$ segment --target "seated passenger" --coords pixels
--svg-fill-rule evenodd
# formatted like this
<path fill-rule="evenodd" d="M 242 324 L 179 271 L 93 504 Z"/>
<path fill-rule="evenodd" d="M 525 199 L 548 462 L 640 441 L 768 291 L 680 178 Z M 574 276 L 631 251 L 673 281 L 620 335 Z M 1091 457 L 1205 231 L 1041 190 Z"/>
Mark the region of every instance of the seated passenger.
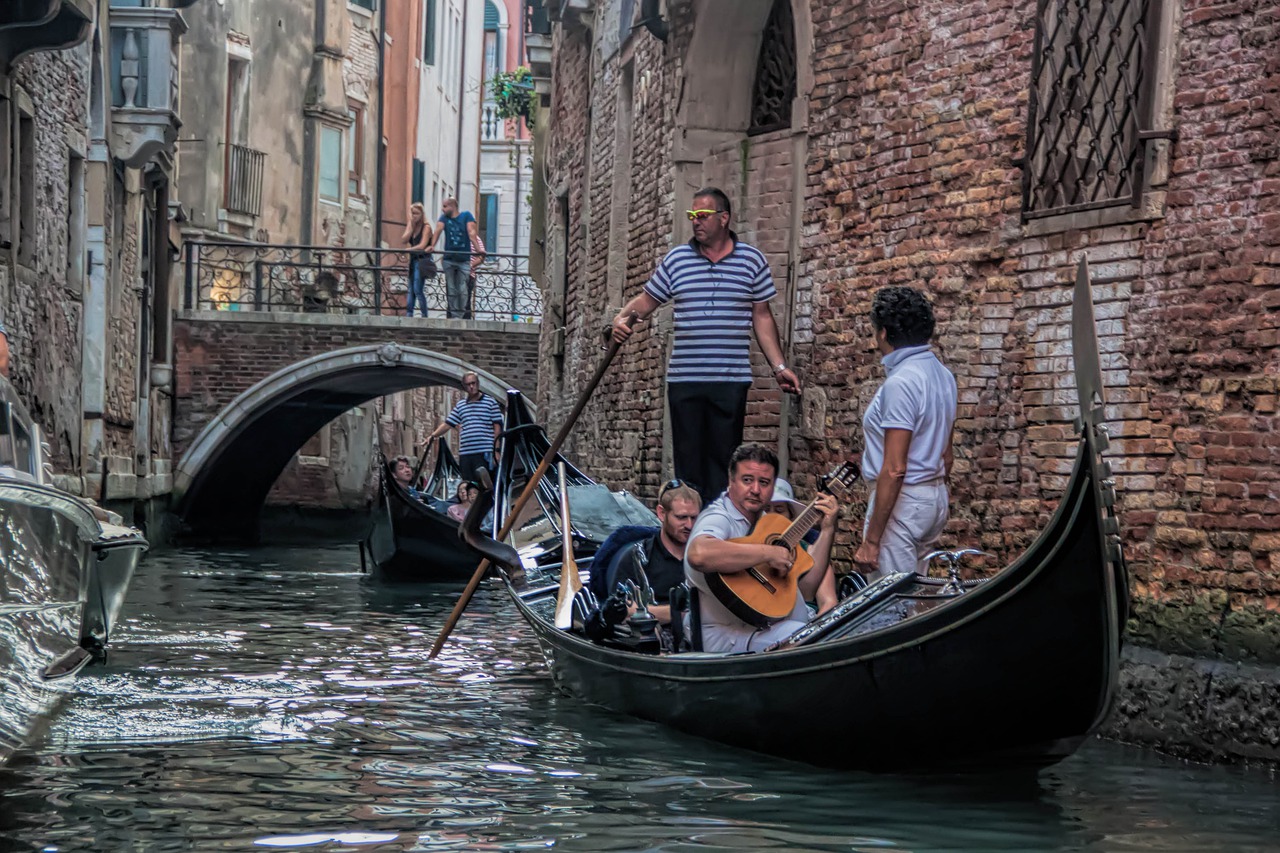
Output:
<path fill-rule="evenodd" d="M 812 572 L 823 572 L 823 578 L 816 591 L 817 616 L 825 613 L 838 603 L 835 572 L 827 572 L 834 535 L 834 528 L 819 527 L 810 530 L 803 538 L 801 544 L 814 561 Z M 804 510 L 805 504 L 795 500 L 793 488 L 787 480 L 780 478 L 775 480 L 773 494 L 766 511 L 786 516 L 793 520 Z"/>
<path fill-rule="evenodd" d="M 457 492 L 458 502 L 448 506 L 447 515 L 453 520 L 461 522 L 480 493 L 479 487 L 475 483 L 468 481 L 464 481 L 459 484 Z"/>
<path fill-rule="evenodd" d="M 652 536 L 632 542 L 622 548 L 617 559 L 611 561 L 607 574 L 605 588 L 611 592 L 617 589 L 619 583 L 630 580 L 643 589 L 646 580 L 656 602 L 647 609 L 663 626 L 671 622 L 669 599 L 671 589 L 684 582 L 683 560 L 688 540 L 701 507 L 701 499 L 697 491 L 678 480 L 672 480 L 660 491 L 656 510 L 661 526 Z"/>
<path fill-rule="evenodd" d="M 423 497 L 413 484 L 414 476 L 414 467 L 410 457 L 401 455 L 394 458 L 391 464 L 392 475 L 396 482 L 414 498 L 421 501 Z"/>
<path fill-rule="evenodd" d="M 779 545 L 731 541 L 748 535 L 771 498 L 778 466 L 776 454 L 759 444 L 744 444 L 735 450 L 730 459 L 728 488 L 719 498 L 709 504 L 696 521 L 685 552 L 686 577 L 699 591 L 702 650 L 709 652 L 736 653 L 762 650 L 772 643 L 791 635 L 808 621 L 811 615 L 804 599 L 815 594 L 829 572 L 829 565 L 816 566 L 798 582 L 794 605 L 788 617 L 762 630 L 740 619 L 715 597 L 705 577 L 709 574 L 735 574 L 760 565 L 783 577 L 792 570 L 791 550 Z M 833 537 L 838 507 L 834 497 L 825 494 L 817 498 L 814 505 L 823 515 L 819 540 Z"/>

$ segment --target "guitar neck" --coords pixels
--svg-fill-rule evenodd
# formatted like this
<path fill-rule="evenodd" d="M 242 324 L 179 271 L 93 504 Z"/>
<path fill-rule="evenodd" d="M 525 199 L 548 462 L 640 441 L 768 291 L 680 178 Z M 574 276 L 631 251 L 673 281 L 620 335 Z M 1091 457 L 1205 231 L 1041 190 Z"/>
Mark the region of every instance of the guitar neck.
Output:
<path fill-rule="evenodd" d="M 789 548 L 794 548 L 822 517 L 822 513 L 811 503 L 791 524 L 781 537 L 781 541 Z"/>

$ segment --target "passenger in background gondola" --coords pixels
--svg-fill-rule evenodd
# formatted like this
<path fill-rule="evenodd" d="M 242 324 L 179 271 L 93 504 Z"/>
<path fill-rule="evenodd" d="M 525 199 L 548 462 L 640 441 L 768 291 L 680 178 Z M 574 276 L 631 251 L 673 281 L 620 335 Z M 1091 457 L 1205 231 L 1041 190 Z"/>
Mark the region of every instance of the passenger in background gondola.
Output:
<path fill-rule="evenodd" d="M 936 325 L 932 305 L 920 291 L 903 285 L 883 288 L 874 295 L 870 318 L 887 377 L 864 413 L 862 470 L 871 490 L 862 541 L 853 558 L 858 567 L 874 579 L 895 572 L 923 572 L 923 557 L 933 549 L 947 522 L 949 498 L 947 484 L 953 460 L 952 442 L 957 403 L 957 383 L 952 373 L 940 362 L 929 346 Z"/>
<path fill-rule="evenodd" d="M 461 522 L 480 493 L 479 487 L 474 482 L 464 481 L 459 483 L 456 495 L 457 502 L 450 505 L 447 511 L 447 515 L 456 521 Z"/>
<path fill-rule="evenodd" d="M 392 475 L 396 482 L 408 492 L 410 496 L 418 500 L 423 500 L 422 496 L 413 483 L 414 467 L 410 457 L 401 455 L 394 458 L 391 465 Z"/>

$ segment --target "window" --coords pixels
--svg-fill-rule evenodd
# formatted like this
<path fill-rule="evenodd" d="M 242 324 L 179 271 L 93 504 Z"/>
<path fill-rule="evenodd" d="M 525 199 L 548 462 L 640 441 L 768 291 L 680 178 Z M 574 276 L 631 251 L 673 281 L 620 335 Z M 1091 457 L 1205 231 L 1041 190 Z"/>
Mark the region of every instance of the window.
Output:
<path fill-rule="evenodd" d="M 34 266 L 36 251 L 36 219 L 35 186 L 36 163 L 35 126 L 33 115 L 19 110 L 16 181 L 17 185 L 14 193 L 18 208 L 18 261 L 28 266 Z"/>
<path fill-rule="evenodd" d="M 499 195 L 495 193 L 482 193 L 480 197 L 479 215 L 477 227 L 486 248 L 491 253 L 498 251 L 499 205 Z"/>
<path fill-rule="evenodd" d="M 226 114 L 225 141 L 229 144 L 246 145 L 249 138 L 249 128 L 250 62 L 241 57 L 228 56 L 227 75 L 227 86 L 225 110 Z"/>
<path fill-rule="evenodd" d="M 414 158 L 412 162 L 412 186 L 411 201 L 421 203 L 425 202 L 425 162 Z"/>
<path fill-rule="evenodd" d="M 792 106 L 797 93 L 796 66 L 796 50 L 793 17 L 790 0 L 775 0 L 763 33 L 753 88 L 749 134 L 758 134 L 791 127 Z"/>
<path fill-rule="evenodd" d="M 377 7 L 377 3 L 376 0 L 348 0 L 349 4 L 371 11 L 375 11 Z"/>
<path fill-rule="evenodd" d="M 14 238 L 12 231 L 14 223 L 12 210 L 11 173 L 14 155 L 12 139 L 11 112 L 11 102 L 0 94 L 0 249 L 6 249 L 10 247 Z"/>
<path fill-rule="evenodd" d="M 1047 0 L 1038 6 L 1029 103 L 1026 156 L 1023 166 L 1023 217 L 1030 218 L 1124 205 L 1139 206 L 1144 188 L 1145 141 L 1169 135 L 1148 132 L 1152 123 L 1153 61 L 1151 26 L 1161 0 Z"/>
<path fill-rule="evenodd" d="M 436 62 L 437 1 L 438 0 L 425 0 L 424 15 L 424 34 L 422 55 L 424 64 L 433 66 Z"/>
<path fill-rule="evenodd" d="M 342 197 L 342 133 L 339 129 L 328 126 L 320 126 L 319 174 L 318 187 L 320 198 L 329 201 L 340 202 Z"/>
<path fill-rule="evenodd" d="M 485 7 L 483 55 L 484 70 L 483 84 L 486 88 L 496 73 L 504 69 L 500 51 L 500 41 L 499 36 L 500 18 L 496 5 L 490 0 L 486 0 Z M 490 96 L 486 93 L 485 97 Z"/>
<path fill-rule="evenodd" d="M 74 151 L 69 151 L 68 182 L 69 201 L 67 219 L 67 265 L 66 278 L 68 289 L 77 294 L 82 292 L 85 270 L 86 254 L 85 161 L 82 155 Z"/>
<path fill-rule="evenodd" d="M 364 147 L 364 111 L 361 105 L 349 102 L 348 115 L 352 121 L 347 133 L 348 167 L 348 195 L 362 195 Z"/>

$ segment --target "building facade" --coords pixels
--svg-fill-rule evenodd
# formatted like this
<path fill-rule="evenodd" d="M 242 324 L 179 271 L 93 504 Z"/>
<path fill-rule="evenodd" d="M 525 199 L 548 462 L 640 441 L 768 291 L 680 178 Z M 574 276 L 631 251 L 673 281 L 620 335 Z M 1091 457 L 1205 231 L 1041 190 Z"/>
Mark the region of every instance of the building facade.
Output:
<path fill-rule="evenodd" d="M 178 131 L 178 44 L 186 28 L 180 9 L 191 2 L 152 3 L 124 0 L 49 0 L 6 5 L 0 20 L 0 318 L 8 328 L 13 359 L 11 378 L 40 420 L 62 485 L 72 492 L 121 506 L 167 494 L 171 487 L 169 395 L 171 389 L 170 270 L 175 242 L 170 230 L 175 147 Z"/>
<path fill-rule="evenodd" d="M 422 0 L 423 37 L 419 77 L 418 118 L 411 190 L 413 200 L 423 202 L 430 221 L 434 222 L 440 214 L 442 200 L 451 197 L 458 198 L 461 209 L 475 212 L 478 199 L 480 126 L 483 62 L 484 0 Z"/>
<path fill-rule="evenodd" d="M 548 303 L 540 403 L 560 417 L 594 367 L 598 329 L 645 281 L 667 249 L 690 236 L 682 215 L 696 186 L 718 184 L 734 199 L 736 229 L 768 254 L 781 295 L 774 304 L 788 357 L 807 385 L 800 401 L 780 400 L 763 370 L 752 393 L 748 435 L 778 444 L 786 471 L 804 494 L 831 464 L 861 447 L 860 416 L 883 376 L 866 316 L 873 293 L 884 284 L 913 284 L 928 292 L 939 310 L 938 351 L 958 377 L 961 396 L 948 544 L 980 546 L 1007 563 L 1038 533 L 1061 492 L 1073 457 L 1074 388 L 1068 324 L 1069 283 L 1080 256 L 1092 263 L 1115 470 L 1135 602 L 1130 637 L 1164 650 L 1275 662 L 1280 600 L 1280 465 L 1276 421 L 1280 333 L 1280 57 L 1275 0 L 1246 6 L 1152 0 L 961 4 L 946 0 L 891 5 L 839 0 L 598 0 L 544 5 L 559 17 L 529 52 L 544 92 L 535 173 L 546 177 L 534 242 L 547 248 L 538 265 Z M 652 496 L 670 470 L 664 450 L 662 378 L 670 335 L 669 315 L 659 314 L 623 352 L 575 431 L 574 452 L 585 468 L 615 486 L 632 486 Z M 847 566 L 864 507 L 847 511 L 836 554 Z"/>
<path fill-rule="evenodd" d="M 488 249 L 499 254 L 515 256 L 523 269 L 523 259 L 529 251 L 529 220 L 532 142 L 524 121 L 499 118 L 489 83 L 498 72 L 513 72 L 524 64 L 524 0 L 485 0 L 483 56 L 485 89 L 480 128 L 480 190 L 475 213 L 481 234 Z"/>

